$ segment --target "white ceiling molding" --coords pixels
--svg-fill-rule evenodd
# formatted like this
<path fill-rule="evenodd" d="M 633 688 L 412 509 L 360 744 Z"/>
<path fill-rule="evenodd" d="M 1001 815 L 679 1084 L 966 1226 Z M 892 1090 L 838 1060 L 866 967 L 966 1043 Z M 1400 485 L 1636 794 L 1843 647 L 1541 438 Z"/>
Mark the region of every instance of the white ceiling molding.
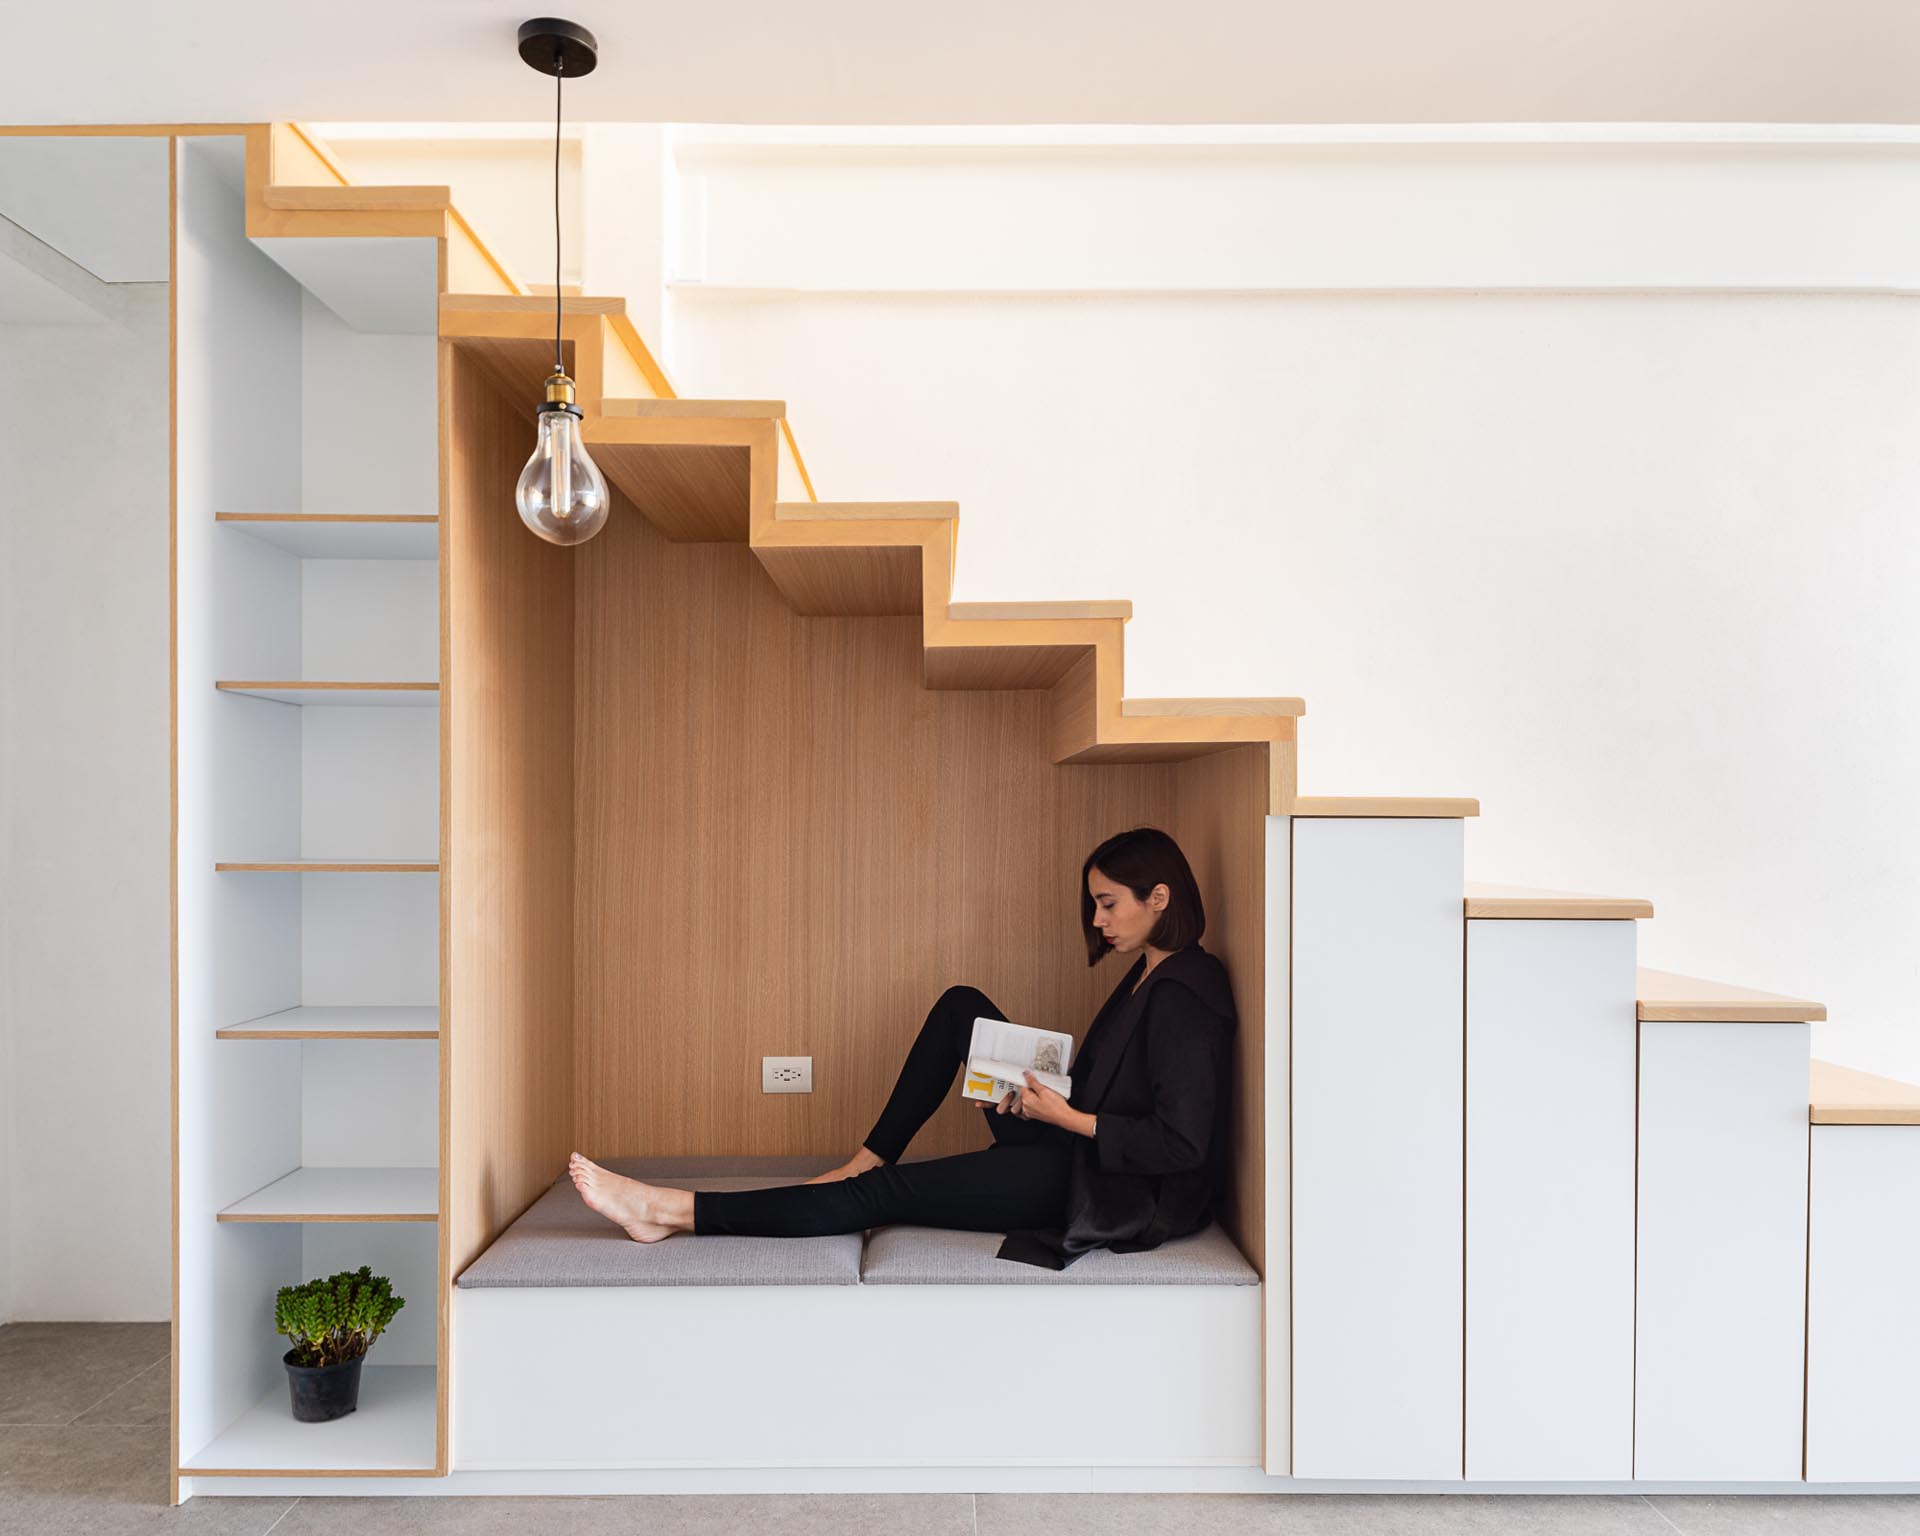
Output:
<path fill-rule="evenodd" d="M 676 302 L 721 293 L 1096 295 L 1506 291 L 1720 291 L 1920 293 L 1920 144 L 1837 142 L 1166 143 L 1029 145 L 743 143 L 677 146 L 678 259 L 670 283 Z"/>

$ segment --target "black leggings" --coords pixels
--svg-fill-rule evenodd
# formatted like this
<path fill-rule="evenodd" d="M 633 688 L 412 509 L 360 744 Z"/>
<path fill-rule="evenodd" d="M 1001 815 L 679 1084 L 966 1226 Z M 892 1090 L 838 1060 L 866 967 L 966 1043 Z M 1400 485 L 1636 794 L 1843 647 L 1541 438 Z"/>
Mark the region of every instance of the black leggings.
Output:
<path fill-rule="evenodd" d="M 1049 1123 L 1027 1120 L 981 1105 L 996 1142 L 986 1150 L 901 1164 L 896 1161 L 951 1088 L 957 1067 L 966 1057 L 975 1016 L 1006 1018 L 982 992 L 971 987 L 952 987 L 935 1003 L 909 1052 L 892 1093 L 863 1145 L 885 1161 L 856 1176 L 819 1184 L 797 1184 L 753 1191 L 695 1191 L 692 1204 L 695 1234 L 815 1236 L 859 1231 L 893 1222 L 993 1232 L 1058 1226 L 1063 1221 L 1075 1134 Z"/>

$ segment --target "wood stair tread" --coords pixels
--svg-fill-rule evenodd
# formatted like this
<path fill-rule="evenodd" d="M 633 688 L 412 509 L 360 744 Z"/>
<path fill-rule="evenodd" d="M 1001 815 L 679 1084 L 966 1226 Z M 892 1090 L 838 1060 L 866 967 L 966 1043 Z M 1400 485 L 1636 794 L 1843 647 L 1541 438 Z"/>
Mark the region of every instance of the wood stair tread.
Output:
<path fill-rule="evenodd" d="M 476 293 L 445 293 L 440 298 L 441 312 L 486 312 L 543 317 L 547 322 L 547 336 L 550 344 L 554 301 L 551 295 Z M 625 315 L 626 302 L 623 297 L 599 295 L 591 296 L 566 295 L 562 298 L 565 317 Z"/>
<path fill-rule="evenodd" d="M 776 520 L 833 521 L 904 521 L 950 519 L 958 517 L 958 503 L 949 501 L 787 502 L 774 503 L 773 513 Z"/>
<path fill-rule="evenodd" d="M 1299 717 L 1305 713 L 1304 700 L 1294 697 L 1248 698 L 1225 697 L 1167 697 L 1163 698 L 1122 698 L 1121 715 L 1137 717 L 1189 716 L 1205 718 L 1247 716 Z"/>
<path fill-rule="evenodd" d="M 1827 1016 L 1824 1004 L 1703 978 L 1692 977 L 1640 966 L 1637 972 L 1637 1017 L 1644 1021 L 1713 1021 L 1730 1022 L 1801 1021 L 1824 1020 Z"/>
<path fill-rule="evenodd" d="M 1299 817 L 1379 817 L 1444 818 L 1478 816 L 1481 812 L 1478 798 L 1462 797 L 1327 796 L 1301 796 L 1295 799 L 1289 814 Z"/>
<path fill-rule="evenodd" d="M 947 603 L 947 617 L 961 623 L 1009 623 L 1033 621 L 1100 619 L 1131 619 L 1133 610 L 1130 600 L 1062 600 L 1056 601 L 967 602 Z"/>
<path fill-rule="evenodd" d="M 776 400 L 722 399 L 694 399 L 683 397 L 666 398 L 607 398 L 600 403 L 600 415 L 607 417 L 663 419 L 782 419 L 786 413 L 786 401 Z"/>
<path fill-rule="evenodd" d="M 1809 1112 L 1810 1123 L 1834 1125 L 1920 1125 L 1920 1086 L 1815 1059 L 1810 1062 Z"/>
<path fill-rule="evenodd" d="M 1502 919 L 1629 919 L 1654 916 L 1653 903 L 1641 898 L 1614 897 L 1498 883 L 1466 882 L 1464 888 L 1464 910 L 1468 918 Z"/>
<path fill-rule="evenodd" d="M 340 186 L 270 185 L 263 189 L 262 199 L 266 206 L 280 210 L 319 211 L 335 212 L 342 211 L 445 211 L 452 207 L 451 187 L 446 185 L 355 185 Z"/>

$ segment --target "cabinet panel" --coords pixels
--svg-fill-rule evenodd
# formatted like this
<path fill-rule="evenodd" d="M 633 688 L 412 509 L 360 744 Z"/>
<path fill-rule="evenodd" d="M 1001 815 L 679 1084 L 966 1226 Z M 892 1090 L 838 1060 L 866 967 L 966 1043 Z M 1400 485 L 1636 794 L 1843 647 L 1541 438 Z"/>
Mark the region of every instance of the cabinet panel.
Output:
<path fill-rule="evenodd" d="M 1806 1475 L 1809 1482 L 1920 1481 L 1920 1306 L 1915 1305 L 1915 1278 L 1920 1275 L 1920 1126 L 1812 1126 L 1811 1168 Z"/>
<path fill-rule="evenodd" d="M 1809 1027 L 1804 1023 L 1650 1022 L 1641 1024 L 1637 1370 L 1635 1476 L 1641 1479 L 1782 1480 L 1800 1478 L 1807 1201 Z"/>
<path fill-rule="evenodd" d="M 1466 1047 L 1466 1476 L 1475 1480 L 1628 1479 L 1633 1465 L 1635 1064 L 1635 924 L 1628 920 L 1469 920 L 1468 924 Z"/>
<path fill-rule="evenodd" d="M 1292 1095 L 1293 1475 L 1305 1478 L 1458 1478 L 1462 1468 L 1463 1023 L 1463 831 L 1458 819 L 1294 818 L 1293 825 Z"/>

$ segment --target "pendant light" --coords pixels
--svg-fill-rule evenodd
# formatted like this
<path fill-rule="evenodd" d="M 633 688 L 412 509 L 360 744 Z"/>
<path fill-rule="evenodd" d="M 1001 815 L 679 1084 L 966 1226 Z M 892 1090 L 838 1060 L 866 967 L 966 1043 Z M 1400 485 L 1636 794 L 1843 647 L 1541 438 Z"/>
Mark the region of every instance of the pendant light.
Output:
<path fill-rule="evenodd" d="M 554 177 L 555 309 L 554 363 L 537 416 L 538 442 L 517 483 L 516 502 L 521 519 L 533 533 L 557 545 L 577 545 L 596 535 L 608 518 L 609 494 L 603 477 L 586 451 L 581 436 L 581 411 L 574 403 L 574 383 L 564 370 L 561 345 L 562 299 L 560 288 L 560 211 L 561 89 L 564 78 L 590 74 L 597 62 L 597 45 L 592 33 L 575 23 L 555 18 L 538 18 L 522 23 L 518 33 L 519 54 L 530 67 L 556 78 L 556 101 Z"/>

